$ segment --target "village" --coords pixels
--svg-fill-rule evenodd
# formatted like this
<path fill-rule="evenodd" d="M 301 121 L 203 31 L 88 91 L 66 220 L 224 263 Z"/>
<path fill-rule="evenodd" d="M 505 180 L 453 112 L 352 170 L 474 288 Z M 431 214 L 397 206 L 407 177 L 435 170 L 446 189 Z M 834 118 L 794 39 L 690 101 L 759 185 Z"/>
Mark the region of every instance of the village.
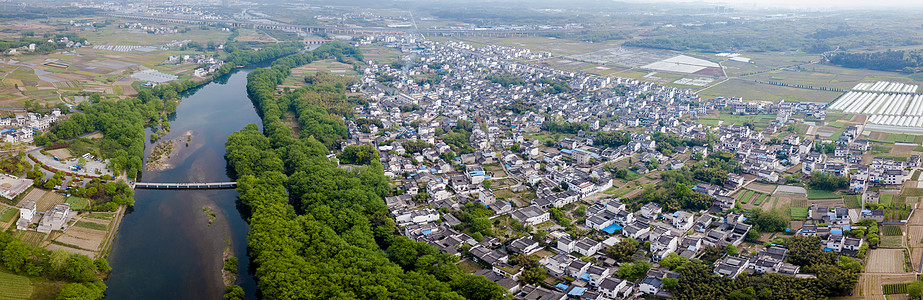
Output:
<path fill-rule="evenodd" d="M 921 191 L 916 184 L 920 169 L 920 155 L 909 155 L 906 159 L 875 155 L 862 118 L 833 122 L 842 129 L 819 138 L 825 129 L 826 103 L 776 101 L 752 102 L 737 98 L 701 99 L 692 91 L 630 79 L 567 72 L 539 66 L 549 54 L 495 45 L 476 48 L 461 42 L 435 42 L 413 35 L 367 37 L 362 43 L 384 43 L 405 53 L 400 65 L 369 64 L 353 88 L 373 101 L 364 107 L 356 107 L 357 120 L 347 121 L 350 139 L 343 142 L 343 147 L 376 146 L 386 175 L 403 194 L 386 198 L 386 203 L 405 236 L 437 246 L 444 253 L 459 255 L 465 268 L 499 283 L 520 299 L 671 297 L 666 286 L 675 283 L 680 274 L 659 263 L 681 258 L 713 260 L 713 274 L 732 278 L 742 273 L 777 273 L 785 276 L 815 278 L 785 259 L 789 250 L 778 241 L 797 236 L 820 237 L 821 245 L 816 250 L 865 259 L 872 247 L 904 248 L 900 234 L 879 237 L 878 226 L 906 225 Z M 683 187 L 692 201 L 679 203 L 657 197 L 667 175 L 694 178 L 694 184 Z M 897 272 L 915 269 L 921 259 L 887 249 L 874 249 Z M 784 224 L 775 228 L 764 223 L 761 210 L 784 216 Z M 634 245 L 626 260 L 614 259 L 626 245 Z"/>

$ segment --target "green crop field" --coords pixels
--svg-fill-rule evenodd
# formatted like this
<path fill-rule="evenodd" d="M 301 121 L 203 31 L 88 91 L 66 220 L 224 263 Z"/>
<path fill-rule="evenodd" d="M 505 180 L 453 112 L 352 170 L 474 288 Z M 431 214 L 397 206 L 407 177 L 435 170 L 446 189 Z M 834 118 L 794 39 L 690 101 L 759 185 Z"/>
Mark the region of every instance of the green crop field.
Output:
<path fill-rule="evenodd" d="M 8 207 L 1 210 L 0 211 L 0 222 L 8 222 L 12 220 L 16 215 L 18 211 L 17 209 L 9 207 Z"/>
<path fill-rule="evenodd" d="M 858 195 L 846 195 L 848 196 L 844 196 L 844 200 L 847 207 L 848 208 L 853 209 L 857 208 L 861 208 L 861 202 Z"/>
<path fill-rule="evenodd" d="M 898 294 L 906 294 L 908 293 L 907 288 L 909 284 L 910 283 L 899 283 L 897 284 L 883 284 L 882 288 L 883 294 L 887 295 Z"/>
<path fill-rule="evenodd" d="M 760 193 L 759 196 L 752 204 L 756 206 L 761 205 L 763 201 L 765 201 L 769 196 L 768 194 L 764 194 Z"/>
<path fill-rule="evenodd" d="M 79 211 L 88 210 L 90 207 L 90 200 L 85 198 L 77 197 L 68 197 L 66 201 L 66 203 L 70 204 L 70 209 L 72 210 Z"/>
<path fill-rule="evenodd" d="M 911 180 L 913 180 L 915 181 L 919 179 L 921 172 L 921 170 L 915 170 L 912 176 Z"/>
<path fill-rule="evenodd" d="M 803 199 L 793 199 L 791 202 L 792 207 L 803 208 L 809 208 L 807 200 Z"/>
<path fill-rule="evenodd" d="M 882 234 L 886 236 L 900 236 L 902 235 L 902 231 L 900 227 L 899 226 L 891 225 L 887 225 L 882 228 Z"/>
<path fill-rule="evenodd" d="M 0 272 L 0 299 L 10 299 L 14 300 L 23 299 L 28 299 L 32 294 L 33 288 L 28 278 L 7 273 Z"/>
<path fill-rule="evenodd" d="M 76 226 L 91 229 L 98 230 L 102 230 L 104 231 L 108 229 L 108 226 L 103 224 L 94 223 L 90 222 L 79 221 L 74 225 Z"/>
<path fill-rule="evenodd" d="M 809 209 L 808 208 L 792 207 L 791 210 L 791 215 L 792 219 L 797 220 L 803 220 L 807 218 Z"/>
<path fill-rule="evenodd" d="M 923 188 L 907 188 L 902 191 L 902 195 L 907 196 L 923 196 Z"/>
<path fill-rule="evenodd" d="M 110 220 L 114 217 L 113 213 L 99 213 L 93 212 L 95 213 L 90 213 L 87 217 L 89 218 L 105 220 Z"/>
<path fill-rule="evenodd" d="M 880 196 L 880 204 L 887 205 L 885 206 L 891 205 L 894 195 L 892 194 L 884 194 Z"/>
<path fill-rule="evenodd" d="M 812 200 L 817 199 L 832 199 L 841 198 L 842 196 L 838 194 L 832 192 L 820 190 L 807 189 L 807 198 Z"/>
<path fill-rule="evenodd" d="M 751 190 L 747 190 L 745 195 L 742 198 L 741 196 L 741 200 L 740 200 L 742 204 L 747 204 L 750 200 L 754 193 L 755 192 Z"/>

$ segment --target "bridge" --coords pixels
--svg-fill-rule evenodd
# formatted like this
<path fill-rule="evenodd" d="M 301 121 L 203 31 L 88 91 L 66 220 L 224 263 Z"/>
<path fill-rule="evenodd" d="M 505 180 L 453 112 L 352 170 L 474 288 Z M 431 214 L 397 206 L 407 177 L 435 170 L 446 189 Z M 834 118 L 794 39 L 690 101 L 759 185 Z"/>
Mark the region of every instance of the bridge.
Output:
<path fill-rule="evenodd" d="M 222 182 L 200 183 L 158 183 L 138 182 L 134 182 L 130 184 L 132 188 L 141 189 L 168 189 L 172 190 L 189 189 L 228 189 L 237 187 L 237 182 Z"/>

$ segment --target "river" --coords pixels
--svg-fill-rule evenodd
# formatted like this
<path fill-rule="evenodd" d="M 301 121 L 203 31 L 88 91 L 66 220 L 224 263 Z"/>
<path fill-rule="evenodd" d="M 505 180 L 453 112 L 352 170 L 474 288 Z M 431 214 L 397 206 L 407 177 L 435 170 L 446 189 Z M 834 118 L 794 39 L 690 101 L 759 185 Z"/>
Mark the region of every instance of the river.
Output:
<path fill-rule="evenodd" d="M 107 299 L 220 299 L 224 291 L 221 271 L 223 264 L 222 251 L 229 246 L 238 260 L 238 284 L 244 288 L 248 299 L 255 298 L 256 284 L 252 275 L 248 274 L 249 259 L 246 250 L 247 225 L 235 205 L 238 194 L 234 189 L 221 190 L 136 190 L 135 205 L 123 219 L 109 258 L 113 270 L 107 282 Z M 262 123 L 246 93 L 246 77 L 252 68 L 235 71 L 184 95 L 171 122 L 171 131 L 160 140 L 178 138 L 190 131 L 193 135 L 188 145 L 177 143 L 180 153 L 173 169 L 161 171 L 144 171 L 141 179 L 145 182 L 216 182 L 231 181 L 226 173 L 225 149 L 224 145 L 229 135 L 250 123 Z M 209 226 L 209 218 L 202 208 L 207 207 L 216 214 L 215 222 Z M 145 151 L 149 154 L 153 146 L 149 141 Z"/>

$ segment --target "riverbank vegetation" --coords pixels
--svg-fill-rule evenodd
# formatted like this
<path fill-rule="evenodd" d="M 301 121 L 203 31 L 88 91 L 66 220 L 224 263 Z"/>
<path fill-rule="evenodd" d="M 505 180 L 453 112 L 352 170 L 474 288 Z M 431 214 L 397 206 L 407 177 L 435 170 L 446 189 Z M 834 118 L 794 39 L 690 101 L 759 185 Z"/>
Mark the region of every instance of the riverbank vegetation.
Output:
<path fill-rule="evenodd" d="M 207 83 L 199 81 L 175 81 L 170 83 L 139 91 L 138 97 L 116 101 L 98 99 L 80 103 L 77 108 L 84 113 L 75 113 L 65 120 L 57 122 L 46 134 L 35 136 L 35 145 L 47 146 L 80 136 L 97 130 L 104 134 L 100 142 L 100 153 L 106 158 L 110 159 L 110 169 L 125 172 L 129 178 L 135 178 L 142 169 L 145 141 L 145 127 L 158 126 L 165 122 L 169 114 L 174 113 L 182 93 Z M 259 51 L 239 50 L 230 54 L 225 65 L 224 64 L 215 76 L 226 74 L 236 65 L 244 65 L 263 62 L 297 52 L 301 48 L 295 43 L 268 45 Z"/>
<path fill-rule="evenodd" d="M 276 86 L 288 75 L 291 68 L 329 57 L 335 57 L 342 62 L 352 58 L 361 62 L 361 55 L 356 48 L 340 43 L 327 43 L 312 52 L 294 55 L 278 60 L 271 68 L 254 71 L 248 77 L 248 93 L 256 105 L 264 124 L 262 134 L 254 123 L 230 136 L 226 144 L 228 162 L 236 177 L 241 201 L 250 209 L 248 242 L 256 269 L 256 276 L 262 296 L 266 298 L 343 298 L 492 299 L 508 297 L 504 289 L 480 276 L 465 274 L 457 267 L 457 257 L 442 253 L 432 246 L 397 236 L 397 229 L 382 199 L 391 192 L 379 161 L 358 160 L 368 164 L 349 170 L 341 169 L 326 156 L 330 149 L 338 149 L 336 141 L 344 135 L 338 128 L 345 128 L 341 120 L 316 103 L 308 103 L 308 98 L 289 95 L 276 96 Z M 291 129 L 283 124 L 282 115 L 293 112 L 303 125 L 298 139 L 293 138 Z M 304 91 L 328 90 L 343 93 L 345 88 L 316 82 Z"/>

